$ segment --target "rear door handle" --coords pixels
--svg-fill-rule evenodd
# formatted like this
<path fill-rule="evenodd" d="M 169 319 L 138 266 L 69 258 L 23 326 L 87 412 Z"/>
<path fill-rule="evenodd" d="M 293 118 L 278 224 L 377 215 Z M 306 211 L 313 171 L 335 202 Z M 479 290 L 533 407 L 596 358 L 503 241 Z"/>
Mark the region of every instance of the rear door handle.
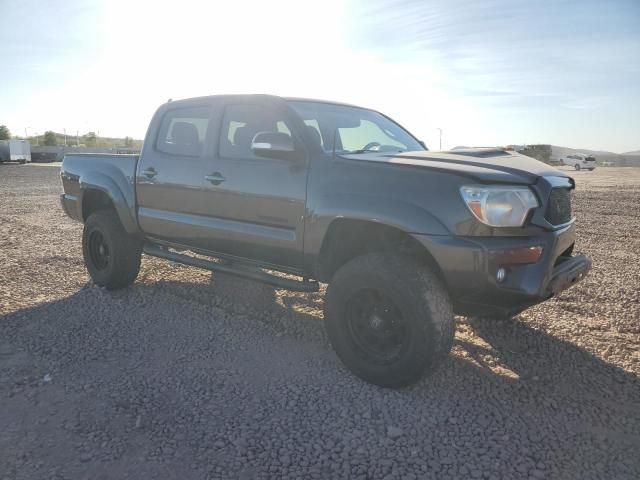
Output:
<path fill-rule="evenodd" d="M 205 179 L 214 185 L 218 185 L 226 180 L 226 178 L 218 172 L 213 172 L 215 173 L 207 175 L 206 174 Z"/>
<path fill-rule="evenodd" d="M 152 167 L 149 168 L 141 172 L 143 173 L 142 174 L 148 178 L 152 178 L 156 176 L 157 175 L 157 171 Z"/>

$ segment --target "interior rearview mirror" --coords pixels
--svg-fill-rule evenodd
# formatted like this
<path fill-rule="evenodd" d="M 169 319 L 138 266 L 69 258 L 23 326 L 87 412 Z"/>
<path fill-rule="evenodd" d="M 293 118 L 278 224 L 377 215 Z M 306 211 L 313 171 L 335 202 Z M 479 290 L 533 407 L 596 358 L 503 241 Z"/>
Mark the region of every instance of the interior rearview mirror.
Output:
<path fill-rule="evenodd" d="M 254 137 L 251 144 L 251 149 L 256 155 L 271 158 L 288 159 L 292 159 L 295 151 L 294 143 L 292 137 L 286 133 L 276 132 L 259 132 Z"/>

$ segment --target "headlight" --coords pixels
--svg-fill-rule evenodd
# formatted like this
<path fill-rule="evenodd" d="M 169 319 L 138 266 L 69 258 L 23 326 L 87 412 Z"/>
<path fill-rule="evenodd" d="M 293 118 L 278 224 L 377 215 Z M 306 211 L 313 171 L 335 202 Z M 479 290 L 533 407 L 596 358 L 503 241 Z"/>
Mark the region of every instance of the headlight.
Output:
<path fill-rule="evenodd" d="M 539 206 L 538 202 L 533 192 L 528 187 L 512 186 L 463 186 L 460 190 L 463 199 L 474 216 L 484 224 L 495 227 L 518 227 L 523 225 L 530 210 Z"/>

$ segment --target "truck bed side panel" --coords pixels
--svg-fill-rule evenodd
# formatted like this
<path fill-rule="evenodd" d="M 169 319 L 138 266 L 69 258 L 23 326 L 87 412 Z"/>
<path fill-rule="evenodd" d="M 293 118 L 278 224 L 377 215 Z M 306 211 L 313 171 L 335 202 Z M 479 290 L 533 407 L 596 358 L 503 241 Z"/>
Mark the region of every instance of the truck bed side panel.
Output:
<path fill-rule="evenodd" d="M 135 198 L 135 175 L 138 155 L 102 154 L 68 154 L 64 157 L 61 169 L 61 175 L 64 192 L 62 200 L 65 211 L 73 218 L 80 221 L 84 221 L 83 208 L 83 199 L 86 192 L 92 190 L 97 190 L 105 193 L 111 200 L 126 231 L 133 234 L 140 233 L 135 214 L 136 203 Z"/>

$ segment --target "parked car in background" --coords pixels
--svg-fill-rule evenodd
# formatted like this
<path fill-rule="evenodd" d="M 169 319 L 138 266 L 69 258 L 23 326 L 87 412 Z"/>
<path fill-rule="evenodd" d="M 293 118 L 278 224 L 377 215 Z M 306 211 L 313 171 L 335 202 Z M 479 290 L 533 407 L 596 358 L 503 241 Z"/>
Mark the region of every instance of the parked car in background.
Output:
<path fill-rule="evenodd" d="M 29 141 L 16 139 L 12 139 L 8 140 L 0 140 L 0 163 L 9 161 L 13 161 L 22 163 L 31 162 L 31 154 Z"/>
<path fill-rule="evenodd" d="M 596 168 L 596 161 L 595 157 L 586 154 L 578 153 L 576 154 L 570 154 L 563 157 L 560 160 L 562 165 L 573 166 L 577 170 L 586 169 L 591 171 Z"/>

